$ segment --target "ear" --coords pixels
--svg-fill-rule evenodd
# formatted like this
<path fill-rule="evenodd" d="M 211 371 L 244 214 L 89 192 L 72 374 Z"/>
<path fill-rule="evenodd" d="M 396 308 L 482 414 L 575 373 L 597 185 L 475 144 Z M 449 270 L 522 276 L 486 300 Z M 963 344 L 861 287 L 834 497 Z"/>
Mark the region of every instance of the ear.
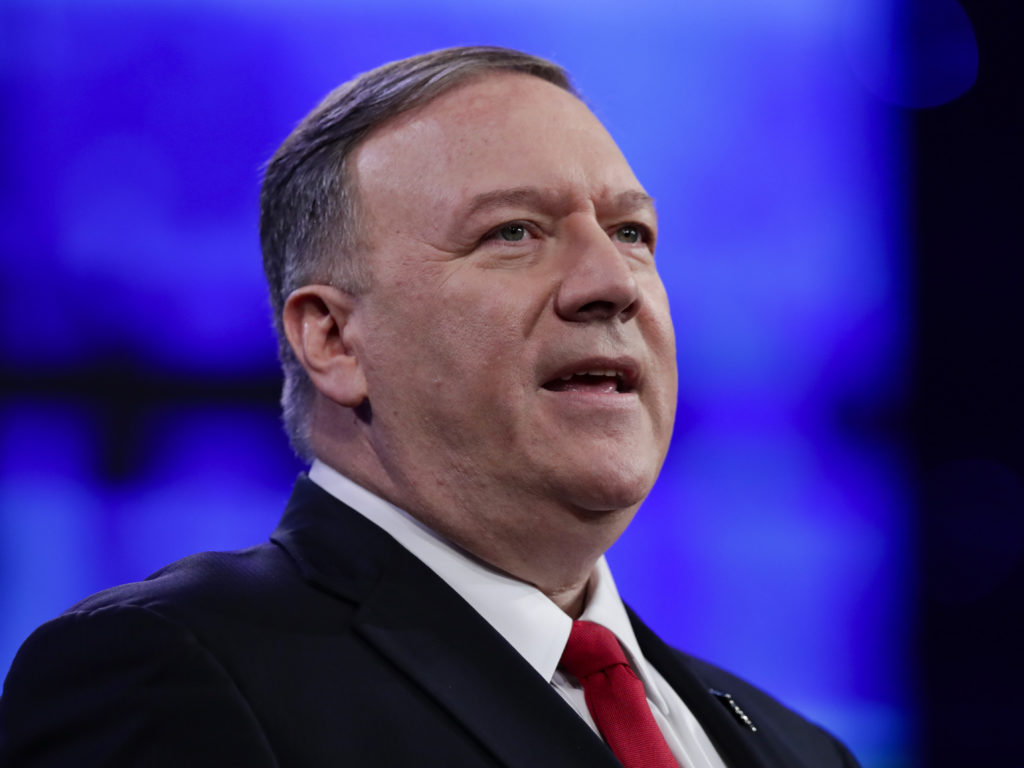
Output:
<path fill-rule="evenodd" d="M 353 408 L 359 406 L 367 396 L 366 379 L 353 343 L 356 332 L 352 318 L 357 299 L 343 291 L 327 285 L 306 285 L 289 294 L 282 311 L 283 327 L 290 346 L 320 394 L 341 405 Z"/>

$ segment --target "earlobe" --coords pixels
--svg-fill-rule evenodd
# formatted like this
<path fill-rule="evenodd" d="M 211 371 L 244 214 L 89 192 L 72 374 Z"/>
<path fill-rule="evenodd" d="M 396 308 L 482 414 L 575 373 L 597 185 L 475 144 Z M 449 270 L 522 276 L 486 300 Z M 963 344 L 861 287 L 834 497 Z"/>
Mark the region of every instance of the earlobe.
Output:
<path fill-rule="evenodd" d="M 366 382 L 357 348 L 353 315 L 356 304 L 356 298 L 336 288 L 325 285 L 308 285 L 291 292 L 282 310 L 283 327 L 290 346 L 318 391 L 327 398 L 343 406 L 355 408 L 367 398 Z"/>

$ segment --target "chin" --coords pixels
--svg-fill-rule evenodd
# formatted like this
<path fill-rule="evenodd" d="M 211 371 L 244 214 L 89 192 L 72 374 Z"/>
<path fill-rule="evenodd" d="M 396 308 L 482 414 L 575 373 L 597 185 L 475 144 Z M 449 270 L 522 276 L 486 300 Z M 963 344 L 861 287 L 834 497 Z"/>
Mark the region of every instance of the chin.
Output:
<path fill-rule="evenodd" d="M 575 479 L 570 497 L 575 507 L 595 513 L 629 510 L 634 511 L 645 499 L 653 487 L 658 472 L 649 470 L 633 472 L 624 472 L 622 467 L 607 471 L 592 471 Z"/>

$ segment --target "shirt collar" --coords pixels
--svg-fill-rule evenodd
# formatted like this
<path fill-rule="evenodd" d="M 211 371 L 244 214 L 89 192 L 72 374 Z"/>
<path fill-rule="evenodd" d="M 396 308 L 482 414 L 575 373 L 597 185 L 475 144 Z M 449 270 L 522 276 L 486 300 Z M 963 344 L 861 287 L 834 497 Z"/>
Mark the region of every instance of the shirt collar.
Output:
<path fill-rule="evenodd" d="M 593 622 L 603 626 L 613 632 L 626 652 L 632 667 L 644 685 L 646 696 L 666 717 L 669 713 L 668 706 L 655 683 L 647 662 L 643 656 L 624 605 L 619 595 L 606 559 L 602 556 L 597 563 L 590 581 L 587 604 L 579 619 Z M 568 638 L 567 633 L 563 646 Z"/>
<path fill-rule="evenodd" d="M 314 460 L 308 477 L 326 491 L 383 529 L 439 576 L 480 614 L 546 680 L 552 680 L 571 630 L 572 620 L 556 604 L 534 586 L 495 569 L 448 541 L 408 513 L 359 485 L 319 460 Z M 653 682 L 604 556 L 597 563 L 590 581 L 586 608 L 580 618 L 603 625 L 614 633 L 624 647 L 636 672 L 643 682 L 649 699 L 664 712 L 667 708 Z"/>

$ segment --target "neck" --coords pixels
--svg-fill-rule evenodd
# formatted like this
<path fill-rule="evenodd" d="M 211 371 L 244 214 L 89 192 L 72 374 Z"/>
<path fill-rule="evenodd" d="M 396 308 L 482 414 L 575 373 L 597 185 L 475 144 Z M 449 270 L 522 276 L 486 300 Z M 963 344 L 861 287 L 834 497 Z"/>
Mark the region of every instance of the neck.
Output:
<path fill-rule="evenodd" d="M 589 582 L 589 577 L 583 583 L 572 588 L 546 594 L 564 613 L 574 620 L 578 619 L 585 607 L 587 602 Z"/>
<path fill-rule="evenodd" d="M 401 508 L 452 543 L 496 569 L 536 587 L 574 620 L 582 613 L 586 600 L 588 583 L 596 563 L 628 525 L 640 502 L 624 509 L 591 511 L 550 498 L 518 497 L 461 474 L 459 483 L 417 482 L 394 466 L 380 461 L 380 453 L 359 435 L 354 421 L 314 435 L 314 448 L 320 459 L 361 486 Z"/>

